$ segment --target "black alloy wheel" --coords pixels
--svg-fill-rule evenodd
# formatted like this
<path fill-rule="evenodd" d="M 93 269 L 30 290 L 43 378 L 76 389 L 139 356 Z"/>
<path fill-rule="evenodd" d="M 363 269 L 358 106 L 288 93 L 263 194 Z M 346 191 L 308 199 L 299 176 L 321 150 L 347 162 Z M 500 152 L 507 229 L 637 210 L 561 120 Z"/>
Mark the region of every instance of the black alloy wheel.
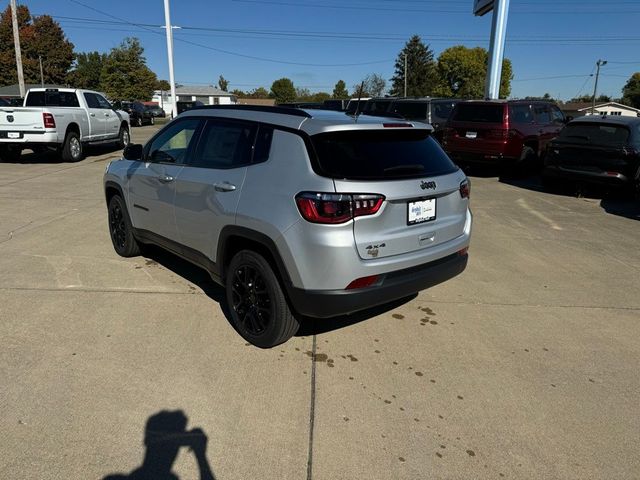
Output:
<path fill-rule="evenodd" d="M 114 195 L 109 202 L 108 213 L 108 219 L 110 235 L 114 249 L 118 255 L 125 257 L 132 257 L 140 254 L 140 247 L 137 241 L 133 235 L 133 229 L 123 199 L 118 195 Z"/>
<path fill-rule="evenodd" d="M 266 283 L 260 271 L 255 267 L 248 265 L 243 265 L 233 271 L 232 288 L 232 307 L 238 316 L 241 327 L 249 334 L 253 336 L 260 336 L 266 329 L 274 316 L 273 307 Z"/>

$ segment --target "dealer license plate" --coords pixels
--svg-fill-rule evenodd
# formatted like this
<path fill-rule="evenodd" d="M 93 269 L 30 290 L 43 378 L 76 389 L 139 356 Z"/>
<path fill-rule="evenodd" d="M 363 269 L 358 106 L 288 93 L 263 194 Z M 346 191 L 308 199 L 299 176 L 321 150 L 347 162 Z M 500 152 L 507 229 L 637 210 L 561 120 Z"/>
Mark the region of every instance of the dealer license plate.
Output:
<path fill-rule="evenodd" d="M 409 225 L 431 221 L 436 218 L 436 198 L 421 200 L 408 203 L 408 223 Z"/>
<path fill-rule="evenodd" d="M 467 131 L 465 136 L 469 139 L 476 139 L 477 137 L 477 132 L 473 131 Z"/>
<path fill-rule="evenodd" d="M 19 139 L 20 137 L 20 133 L 18 132 L 7 132 L 7 138 L 12 139 Z"/>

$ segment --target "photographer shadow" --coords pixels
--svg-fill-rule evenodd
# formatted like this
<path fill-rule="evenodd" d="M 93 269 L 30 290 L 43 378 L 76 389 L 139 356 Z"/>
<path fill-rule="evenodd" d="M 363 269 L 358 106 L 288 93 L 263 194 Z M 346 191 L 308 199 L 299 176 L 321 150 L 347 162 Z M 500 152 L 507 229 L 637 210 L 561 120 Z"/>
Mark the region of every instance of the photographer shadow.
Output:
<path fill-rule="evenodd" d="M 142 465 L 128 474 L 111 474 L 103 478 L 103 480 L 179 480 L 178 476 L 171 471 L 181 447 L 186 447 L 194 454 L 198 468 L 200 480 L 215 480 L 215 477 L 206 457 L 207 437 L 201 429 L 197 428 L 186 430 L 188 419 L 182 410 L 176 411 L 162 411 L 149 417 L 146 424 L 144 438 L 145 452 Z"/>

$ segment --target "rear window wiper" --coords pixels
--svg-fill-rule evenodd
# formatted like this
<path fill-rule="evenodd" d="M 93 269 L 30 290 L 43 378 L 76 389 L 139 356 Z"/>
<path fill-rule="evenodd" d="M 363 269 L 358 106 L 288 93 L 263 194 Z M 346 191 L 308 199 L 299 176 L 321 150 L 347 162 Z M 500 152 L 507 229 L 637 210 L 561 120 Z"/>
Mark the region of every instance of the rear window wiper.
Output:
<path fill-rule="evenodd" d="M 418 173 L 424 171 L 424 166 L 419 164 L 408 164 L 406 165 L 399 165 L 392 167 L 385 168 L 383 171 L 386 172 L 399 172 L 414 173 L 414 172 Z"/>
<path fill-rule="evenodd" d="M 587 141 L 590 141 L 590 137 L 585 135 L 565 135 L 564 138 L 576 138 L 583 139 Z"/>

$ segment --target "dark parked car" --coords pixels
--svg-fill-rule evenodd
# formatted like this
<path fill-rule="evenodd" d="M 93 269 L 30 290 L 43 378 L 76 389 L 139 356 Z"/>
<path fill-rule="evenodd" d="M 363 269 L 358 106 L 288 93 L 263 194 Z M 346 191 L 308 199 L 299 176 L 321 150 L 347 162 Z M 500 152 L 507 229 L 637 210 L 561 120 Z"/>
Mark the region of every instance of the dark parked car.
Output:
<path fill-rule="evenodd" d="M 540 101 L 513 101 L 496 100 L 492 101 L 468 101 L 458 103 L 454 108 L 444 130 L 442 146 L 457 164 L 478 163 L 511 166 L 541 166 L 542 153 L 551 139 L 556 137 L 566 122 L 563 112 L 553 103 Z"/>
<path fill-rule="evenodd" d="M 178 116 L 180 113 L 199 107 L 204 106 L 204 103 L 200 101 L 179 101 L 176 104 Z"/>
<path fill-rule="evenodd" d="M 323 108 L 331 110 L 340 111 L 345 111 L 349 103 L 349 99 L 330 99 L 323 101 Z"/>
<path fill-rule="evenodd" d="M 143 126 L 144 124 L 153 125 L 155 122 L 154 117 L 148 107 L 141 102 L 133 101 L 125 101 L 116 103 L 117 108 L 128 113 L 130 117 L 130 122 L 131 126 Z"/>
<path fill-rule="evenodd" d="M 152 115 L 154 117 L 158 117 L 162 118 L 166 117 L 166 113 L 163 108 L 162 108 L 158 106 L 148 106 L 147 108 Z"/>
<path fill-rule="evenodd" d="M 576 180 L 581 182 L 605 184 L 625 188 L 635 188 L 637 192 L 640 185 L 640 117 L 585 116 L 570 122 L 548 146 L 543 173 L 543 182 L 547 188 L 558 188 L 564 180 Z"/>

